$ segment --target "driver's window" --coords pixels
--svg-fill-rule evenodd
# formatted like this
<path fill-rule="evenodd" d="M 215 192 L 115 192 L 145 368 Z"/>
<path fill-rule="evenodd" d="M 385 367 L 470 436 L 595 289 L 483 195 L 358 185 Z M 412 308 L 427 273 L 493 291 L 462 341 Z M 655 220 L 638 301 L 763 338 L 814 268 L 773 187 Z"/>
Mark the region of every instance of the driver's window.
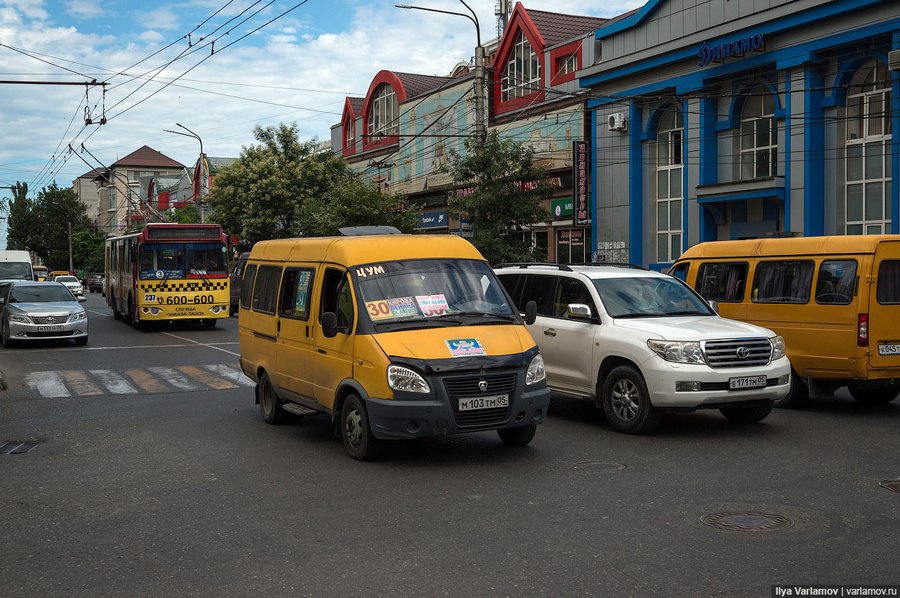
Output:
<path fill-rule="evenodd" d="M 352 327 L 354 320 L 353 300 L 349 280 L 345 271 L 331 268 L 325 270 L 322 289 L 320 319 L 321 313 L 332 312 L 336 314 L 339 331 L 347 333 Z"/>

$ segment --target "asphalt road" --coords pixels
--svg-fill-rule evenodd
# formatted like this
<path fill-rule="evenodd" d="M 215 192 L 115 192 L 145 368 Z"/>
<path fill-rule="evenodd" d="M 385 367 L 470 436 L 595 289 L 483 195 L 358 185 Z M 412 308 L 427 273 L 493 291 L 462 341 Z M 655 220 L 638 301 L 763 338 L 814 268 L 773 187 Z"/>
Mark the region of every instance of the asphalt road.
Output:
<path fill-rule="evenodd" d="M 0 392 L 0 441 L 38 441 L 27 454 L 0 454 L 0 596 L 771 596 L 773 584 L 900 584 L 900 495 L 879 483 L 900 478 L 900 402 L 877 408 L 862 408 L 845 394 L 802 411 L 777 410 L 760 425 L 730 425 L 717 412 L 670 415 L 653 435 L 635 437 L 613 433 L 591 405 L 555 396 L 549 416 L 529 448 L 507 448 L 493 432 L 392 444 L 382 460 L 364 463 L 349 459 L 324 416 L 309 417 L 299 424 L 272 427 L 262 421 L 250 387 L 237 374 L 236 320 L 231 318 L 212 331 L 186 327 L 140 332 L 113 320 L 98 294 L 89 296 L 91 338 L 87 347 L 55 344 L 0 350 L 0 366 L 7 389 Z M 711 526 L 721 522 L 761 528 L 750 532 Z"/>

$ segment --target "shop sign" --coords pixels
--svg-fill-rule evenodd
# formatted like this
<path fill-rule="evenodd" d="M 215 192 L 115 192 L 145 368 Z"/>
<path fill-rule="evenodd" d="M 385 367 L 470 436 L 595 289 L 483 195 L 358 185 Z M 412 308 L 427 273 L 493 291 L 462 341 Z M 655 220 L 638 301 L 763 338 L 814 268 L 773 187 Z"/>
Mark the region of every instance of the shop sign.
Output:
<path fill-rule="evenodd" d="M 586 226 L 590 223 L 589 204 L 589 172 L 588 163 L 590 151 L 588 141 L 584 140 L 580 141 L 576 140 L 573 144 L 573 199 L 574 221 L 577 226 Z"/>
<path fill-rule="evenodd" d="M 474 230 L 470 220 L 466 218 L 462 218 L 460 221 L 460 225 L 459 234 L 464 238 L 474 238 Z"/>
<path fill-rule="evenodd" d="M 543 185 L 553 189 L 561 188 L 565 188 L 569 182 L 567 172 L 558 176 L 554 176 L 538 181 L 517 182 L 516 185 L 521 189 L 528 191 L 538 188 L 538 186 Z M 467 197 L 475 194 L 475 186 L 470 186 L 456 189 L 450 192 L 451 197 Z"/>
<path fill-rule="evenodd" d="M 747 54 L 751 52 L 761 52 L 765 51 L 765 47 L 764 34 L 758 33 L 744 38 L 727 42 L 721 44 L 711 45 L 707 42 L 702 45 L 698 51 L 699 67 L 705 67 L 712 63 L 722 63 L 731 58 L 742 58 Z"/>
<path fill-rule="evenodd" d="M 555 219 L 560 219 L 572 216 L 574 211 L 573 201 L 570 197 L 566 199 L 556 200 L 551 200 L 551 216 Z"/>
<path fill-rule="evenodd" d="M 444 228 L 448 226 L 448 214 L 446 210 L 442 211 L 430 212 L 419 214 L 417 228 L 423 229 L 440 228 Z"/>

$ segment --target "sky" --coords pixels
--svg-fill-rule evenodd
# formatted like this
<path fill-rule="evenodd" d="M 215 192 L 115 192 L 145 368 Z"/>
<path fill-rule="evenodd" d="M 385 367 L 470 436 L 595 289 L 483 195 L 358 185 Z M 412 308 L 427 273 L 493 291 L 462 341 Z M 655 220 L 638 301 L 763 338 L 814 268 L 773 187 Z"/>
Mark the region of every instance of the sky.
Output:
<path fill-rule="evenodd" d="M 165 131 L 184 131 L 179 123 L 200 137 L 207 156 L 238 157 L 243 147 L 254 145 L 253 128 L 296 123 L 302 139 L 330 140 L 330 126 L 339 122 L 346 95 L 364 96 L 373 77 L 380 69 L 447 76 L 456 64 L 472 59 L 475 45 L 475 24 L 460 16 L 395 8 L 395 2 L 454 12 L 467 12 L 459 0 L 145 0 L 0 0 L 0 80 L 41 82 L 29 85 L 0 83 L 0 206 L 5 209 L 10 193 L 1 187 L 26 181 L 31 197 L 53 181 L 64 187 L 93 168 L 107 166 L 145 144 L 190 167 L 201 149 L 198 139 Z M 525 8 L 586 16 L 613 17 L 644 4 L 643 0 L 528 0 Z M 497 37 L 496 0 L 466 0 L 478 16 L 483 42 Z M 50 85 L 46 82 L 76 82 L 80 85 Z M 84 86 L 92 81 L 108 85 Z"/>

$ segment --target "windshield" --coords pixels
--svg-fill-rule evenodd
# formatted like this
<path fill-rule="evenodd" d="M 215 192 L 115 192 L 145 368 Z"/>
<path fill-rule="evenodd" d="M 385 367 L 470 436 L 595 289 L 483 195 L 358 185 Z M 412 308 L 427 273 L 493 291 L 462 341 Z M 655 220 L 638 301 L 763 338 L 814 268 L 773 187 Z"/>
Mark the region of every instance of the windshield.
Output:
<path fill-rule="evenodd" d="M 23 262 L 0 262 L 0 279 L 13 279 L 32 280 L 32 268 L 31 264 Z"/>
<path fill-rule="evenodd" d="M 499 282 L 487 264 L 473 260 L 445 259 L 427 259 L 423 260 L 407 260 L 373 264 L 352 269 L 363 303 L 370 318 L 376 325 L 403 322 L 418 322 L 456 315 L 475 315 L 483 319 L 499 319 L 505 322 L 514 319 L 515 312 L 506 299 Z"/>
<path fill-rule="evenodd" d="M 140 259 L 140 279 L 157 279 L 223 277 L 227 277 L 226 260 L 226 251 L 224 243 L 146 243 L 141 246 Z"/>
<path fill-rule="evenodd" d="M 9 301 L 11 303 L 50 302 L 55 302 L 76 301 L 71 292 L 64 286 L 53 284 L 40 285 L 18 285 L 13 287 L 10 292 Z"/>
<path fill-rule="evenodd" d="M 692 315 L 715 315 L 709 305 L 686 285 L 673 277 L 654 277 L 630 277 L 597 279 L 593 281 L 608 314 L 614 318 L 675 316 Z"/>
<path fill-rule="evenodd" d="M 64 283 L 79 283 L 79 281 L 76 277 L 72 276 L 57 276 L 55 279 L 56 281 Z"/>

